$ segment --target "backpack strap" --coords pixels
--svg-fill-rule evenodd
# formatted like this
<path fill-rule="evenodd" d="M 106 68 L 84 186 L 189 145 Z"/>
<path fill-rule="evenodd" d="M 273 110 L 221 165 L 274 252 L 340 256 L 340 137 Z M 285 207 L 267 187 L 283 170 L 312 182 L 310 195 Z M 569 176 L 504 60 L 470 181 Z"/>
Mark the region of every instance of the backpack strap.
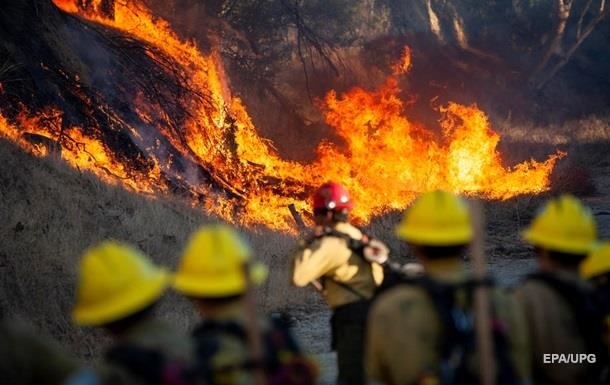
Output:
<path fill-rule="evenodd" d="M 323 233 L 317 236 L 316 239 L 320 239 L 328 236 L 335 237 L 345 240 L 349 249 L 356 255 L 362 259 L 370 267 L 371 275 L 374 281 L 371 263 L 364 257 L 364 248 L 368 244 L 360 239 L 353 238 L 349 234 L 342 232 L 330 227 L 326 227 Z M 324 275 L 323 280 L 329 280 L 363 300 L 369 300 L 369 298 L 362 293 L 350 286 L 342 282 L 337 281 Z M 363 237 L 368 238 L 368 236 L 363 233 Z"/>
<path fill-rule="evenodd" d="M 315 381 L 316 372 L 315 367 L 301 352 L 286 323 L 281 317 L 269 317 L 270 326 L 263 335 L 264 343 L 264 353 L 263 362 L 254 362 L 250 360 L 217 368 L 210 368 L 208 364 L 219 348 L 219 337 L 224 334 L 234 336 L 247 345 L 247 334 L 242 325 L 232 321 L 220 322 L 208 320 L 203 323 L 196 329 L 193 335 L 197 343 L 197 352 L 199 367 L 199 376 L 204 378 L 206 384 L 214 384 L 215 378 L 218 374 L 241 370 L 249 371 L 261 365 L 264 367 L 267 379 L 271 385 L 292 385 L 297 378 L 299 385 L 312 385 Z"/>
<path fill-rule="evenodd" d="M 225 321 L 221 322 L 214 320 L 206 320 L 197 327 L 193 333 L 193 337 L 196 342 L 196 351 L 198 359 L 203 362 L 210 362 L 213 356 L 217 354 L 220 348 L 220 337 L 229 335 L 239 340 L 247 345 L 247 334 L 245 329 L 239 323 L 232 321 Z M 244 363 L 230 368 L 215 368 L 216 371 L 234 370 L 253 366 L 251 362 Z"/>
<path fill-rule="evenodd" d="M 325 281 L 328 280 L 339 286 L 345 290 L 353 294 L 362 300 L 370 300 L 364 294 L 347 284 L 336 280 L 327 276 L 323 276 L 322 279 L 323 286 L 325 286 Z"/>
<path fill-rule="evenodd" d="M 314 237 L 314 239 L 320 239 L 328 236 L 332 237 L 336 237 L 345 240 L 349 249 L 353 251 L 356 254 L 364 258 L 363 250 L 367 243 L 361 239 L 357 239 L 348 234 L 331 227 L 325 227 L 322 233 Z M 363 238 L 368 238 L 368 235 L 362 232 Z"/>
<path fill-rule="evenodd" d="M 479 377 L 469 369 L 468 360 L 476 351 L 476 335 L 474 327 L 474 316 L 472 308 L 473 300 L 473 294 L 476 288 L 482 285 L 493 287 L 495 282 L 489 277 L 482 280 L 473 278 L 456 284 L 450 284 L 437 281 L 426 275 L 413 277 L 394 271 L 391 282 L 375 296 L 398 285 L 410 285 L 423 289 L 429 297 L 439 318 L 442 329 L 440 339 L 441 343 L 439 350 L 441 361 L 438 377 L 443 385 L 448 384 L 479 384 Z M 496 362 L 498 363 L 497 384 L 502 385 L 515 385 L 517 381 L 516 373 L 509 350 L 509 344 L 506 327 L 497 317 L 492 305 L 492 322 Z M 457 295 L 460 291 L 466 296 L 464 304 L 457 304 Z"/>

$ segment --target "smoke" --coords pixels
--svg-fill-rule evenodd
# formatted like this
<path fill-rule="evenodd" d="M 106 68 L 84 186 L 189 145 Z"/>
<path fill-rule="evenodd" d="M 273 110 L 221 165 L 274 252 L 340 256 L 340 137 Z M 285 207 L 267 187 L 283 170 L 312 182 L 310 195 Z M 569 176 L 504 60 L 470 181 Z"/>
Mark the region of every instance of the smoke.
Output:
<path fill-rule="evenodd" d="M 80 59 L 74 74 L 78 77 L 78 81 L 84 86 L 89 88 L 98 95 L 102 95 L 107 99 L 112 100 L 116 92 L 118 84 L 125 84 L 125 76 L 121 72 L 117 60 L 116 52 L 108 47 L 109 39 L 103 40 L 103 34 L 95 29 L 83 29 L 83 25 L 79 23 L 72 23 L 68 22 L 61 30 L 65 36 L 66 48 L 73 52 L 75 56 Z"/>

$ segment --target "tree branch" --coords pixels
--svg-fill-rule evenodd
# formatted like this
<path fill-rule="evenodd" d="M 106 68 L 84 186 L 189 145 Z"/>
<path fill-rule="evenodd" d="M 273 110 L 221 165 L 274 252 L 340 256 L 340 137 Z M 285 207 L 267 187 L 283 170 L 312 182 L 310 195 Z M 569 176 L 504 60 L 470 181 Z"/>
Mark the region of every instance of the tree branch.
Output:
<path fill-rule="evenodd" d="M 558 23 L 555 32 L 546 52 L 542 57 L 534 72 L 536 78 L 540 74 L 547 65 L 552 56 L 557 52 L 561 45 L 569 16 L 570 16 L 572 4 L 572 0 L 557 0 L 557 11 Z"/>
<path fill-rule="evenodd" d="M 605 0 L 601 0 L 598 14 L 585 28 L 575 42 L 566 52 L 562 57 L 560 61 L 556 63 L 536 85 L 535 89 L 540 90 L 556 75 L 558 71 L 566 65 L 579 47 L 595 28 L 604 18 L 609 12 L 609 8 L 605 8 Z"/>
<path fill-rule="evenodd" d="M 593 0 L 588 0 L 581 14 L 577 24 L 576 37 L 577 41 L 581 37 L 582 33 L 582 25 L 585 18 L 589 11 L 590 7 L 592 4 Z"/>

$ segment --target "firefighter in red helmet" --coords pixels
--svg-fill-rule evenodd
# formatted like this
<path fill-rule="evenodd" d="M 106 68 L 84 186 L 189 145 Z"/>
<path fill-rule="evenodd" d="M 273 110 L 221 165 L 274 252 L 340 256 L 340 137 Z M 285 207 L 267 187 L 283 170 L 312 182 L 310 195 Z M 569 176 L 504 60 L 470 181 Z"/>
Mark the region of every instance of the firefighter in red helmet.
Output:
<path fill-rule="evenodd" d="M 332 346 L 337 353 L 338 371 L 338 384 L 360 385 L 364 384 L 363 365 L 363 345 L 365 325 L 369 302 L 376 288 L 383 281 L 383 270 L 381 264 L 387 260 L 389 250 L 383 243 L 364 234 L 360 230 L 349 223 L 349 212 L 354 206 L 346 189 L 338 183 L 328 182 L 321 186 L 314 195 L 313 200 L 314 221 L 315 225 L 313 235 L 300 242 L 294 257 L 294 267 L 292 277 L 293 284 L 300 287 L 312 284 L 317 287 L 333 312 L 331 320 Z"/>

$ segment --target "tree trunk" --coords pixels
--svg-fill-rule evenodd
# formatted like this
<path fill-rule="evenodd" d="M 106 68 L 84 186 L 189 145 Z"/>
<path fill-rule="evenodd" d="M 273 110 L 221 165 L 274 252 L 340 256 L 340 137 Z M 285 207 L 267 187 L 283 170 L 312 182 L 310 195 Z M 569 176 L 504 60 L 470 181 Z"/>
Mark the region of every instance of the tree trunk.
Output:
<path fill-rule="evenodd" d="M 536 68 L 535 73 L 535 77 L 538 77 L 548 64 L 549 61 L 553 55 L 560 51 L 567 23 L 571 12 L 572 0 L 557 0 L 557 6 L 558 8 L 557 13 L 558 23 L 555 32 L 547 49 Z"/>
<path fill-rule="evenodd" d="M 568 63 L 576 51 L 586 39 L 594 29 L 603 19 L 608 13 L 609 8 L 605 6 L 605 0 L 601 0 L 598 14 L 582 31 L 582 22 L 591 2 L 588 3 L 580 18 L 576 34 L 576 40 L 572 46 L 565 52 L 560 61 L 555 64 L 539 81 L 535 86 L 536 91 L 542 89 L 557 73 L 562 68 Z"/>

